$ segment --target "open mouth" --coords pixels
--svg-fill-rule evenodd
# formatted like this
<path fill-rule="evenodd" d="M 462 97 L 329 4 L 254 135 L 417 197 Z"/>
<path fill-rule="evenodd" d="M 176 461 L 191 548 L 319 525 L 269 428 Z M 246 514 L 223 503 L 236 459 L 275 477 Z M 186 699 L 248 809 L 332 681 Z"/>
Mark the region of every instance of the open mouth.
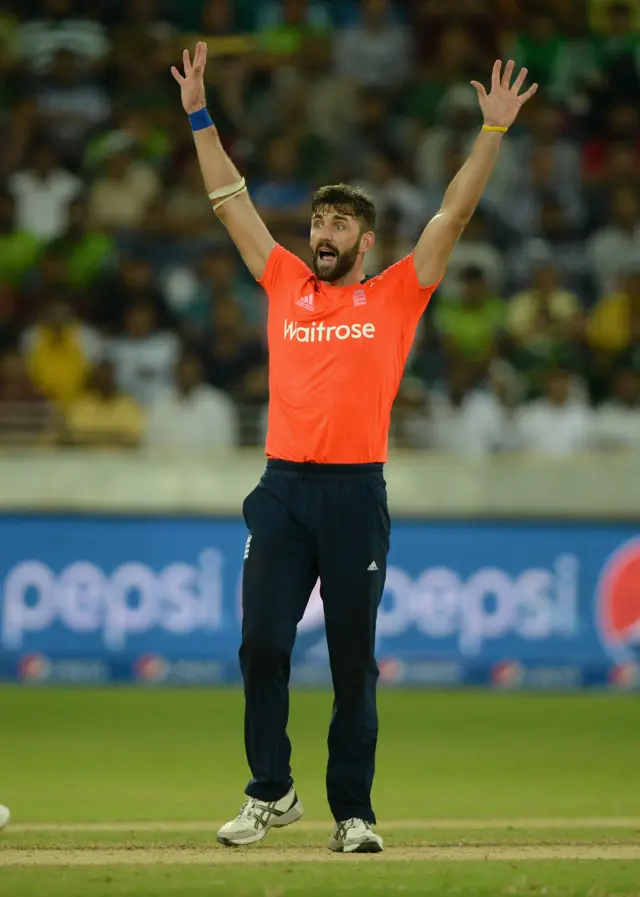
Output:
<path fill-rule="evenodd" d="M 331 262 L 336 260 L 337 254 L 335 250 L 326 247 L 319 250 L 318 257 L 320 261 Z"/>

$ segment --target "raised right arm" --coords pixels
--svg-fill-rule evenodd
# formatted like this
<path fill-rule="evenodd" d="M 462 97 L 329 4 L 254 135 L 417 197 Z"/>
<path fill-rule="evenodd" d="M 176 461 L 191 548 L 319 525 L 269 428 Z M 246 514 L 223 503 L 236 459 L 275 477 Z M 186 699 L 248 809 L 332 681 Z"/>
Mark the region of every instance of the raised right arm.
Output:
<path fill-rule="evenodd" d="M 192 65 L 188 51 L 183 51 L 184 75 L 174 66 L 171 70 L 176 81 L 180 84 L 183 107 L 190 116 L 200 113 L 191 119 L 194 140 L 205 187 L 209 196 L 216 194 L 212 201 L 214 207 L 220 203 L 216 213 L 227 229 L 250 272 L 258 281 L 262 278 L 270 255 L 275 246 L 275 241 L 256 210 L 243 184 L 242 177 L 224 149 L 214 124 L 209 124 L 204 87 L 204 71 L 208 46 L 200 41 L 196 46 Z"/>

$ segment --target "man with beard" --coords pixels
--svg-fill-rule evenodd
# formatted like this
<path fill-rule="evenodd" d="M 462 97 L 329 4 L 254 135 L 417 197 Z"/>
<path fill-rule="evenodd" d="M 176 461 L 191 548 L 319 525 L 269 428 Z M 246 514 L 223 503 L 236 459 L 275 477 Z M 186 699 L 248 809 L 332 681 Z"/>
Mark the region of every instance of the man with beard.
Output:
<path fill-rule="evenodd" d="M 474 81 L 485 123 L 468 160 L 448 188 L 439 211 L 425 229 L 413 253 L 372 279 L 363 278 L 363 258 L 374 242 L 375 208 L 365 193 L 343 185 L 322 187 L 311 202 L 312 271 L 297 257 L 277 245 L 249 199 L 244 180 L 224 151 L 206 108 L 203 77 L 207 45 L 198 42 L 193 59 L 184 51 L 184 74 L 172 69 L 190 120 L 205 185 L 213 205 L 254 277 L 263 285 L 269 297 L 270 405 L 266 450 L 268 467 L 258 486 L 244 501 L 243 512 L 249 531 L 244 557 L 242 642 L 239 654 L 245 693 L 245 746 L 252 777 L 245 791 L 247 799 L 238 816 L 220 829 L 217 840 L 228 847 L 259 842 L 271 827 L 286 827 L 304 814 L 291 778 L 288 721 L 290 660 L 297 629 L 316 581 L 320 579 L 335 699 L 329 734 L 329 757 L 326 780 L 328 800 L 336 825 L 328 846 L 332 851 L 379 852 L 384 844 L 372 827 L 376 821 L 371 801 L 377 739 L 375 633 L 377 611 L 383 592 L 389 537 L 389 519 L 383 474 L 391 409 L 419 319 L 442 276 L 450 254 L 487 185 L 503 136 L 536 86 L 521 94 L 526 69 L 511 84 L 515 63 L 494 63 L 491 93 Z"/>

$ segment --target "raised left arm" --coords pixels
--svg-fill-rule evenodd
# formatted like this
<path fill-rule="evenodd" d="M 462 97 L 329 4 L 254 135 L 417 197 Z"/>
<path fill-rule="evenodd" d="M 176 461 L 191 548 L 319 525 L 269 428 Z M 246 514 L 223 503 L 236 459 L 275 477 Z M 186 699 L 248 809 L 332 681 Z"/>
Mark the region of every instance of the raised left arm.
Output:
<path fill-rule="evenodd" d="M 511 82 L 515 64 L 511 60 L 506 64 L 502 78 L 502 63 L 499 59 L 494 65 L 492 76 L 492 89 L 488 95 L 480 82 L 471 82 L 477 92 L 484 119 L 484 125 L 469 157 L 447 189 L 440 209 L 427 225 L 420 238 L 413 253 L 414 263 L 420 285 L 426 287 L 434 284 L 443 276 L 450 255 L 465 227 L 472 216 L 490 179 L 504 135 L 515 119 L 521 107 L 537 91 L 537 84 L 532 85 L 524 94 L 519 93 L 527 74 L 526 68 L 521 70 L 512 86 Z"/>

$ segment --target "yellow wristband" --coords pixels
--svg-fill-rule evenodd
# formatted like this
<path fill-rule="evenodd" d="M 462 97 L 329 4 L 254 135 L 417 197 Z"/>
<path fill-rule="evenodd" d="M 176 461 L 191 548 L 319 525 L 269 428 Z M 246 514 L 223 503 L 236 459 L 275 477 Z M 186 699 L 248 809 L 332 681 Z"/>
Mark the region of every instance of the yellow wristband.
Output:
<path fill-rule="evenodd" d="M 495 126 L 483 125 L 482 130 L 485 131 L 503 133 L 507 133 L 508 129 L 507 127 Z"/>

